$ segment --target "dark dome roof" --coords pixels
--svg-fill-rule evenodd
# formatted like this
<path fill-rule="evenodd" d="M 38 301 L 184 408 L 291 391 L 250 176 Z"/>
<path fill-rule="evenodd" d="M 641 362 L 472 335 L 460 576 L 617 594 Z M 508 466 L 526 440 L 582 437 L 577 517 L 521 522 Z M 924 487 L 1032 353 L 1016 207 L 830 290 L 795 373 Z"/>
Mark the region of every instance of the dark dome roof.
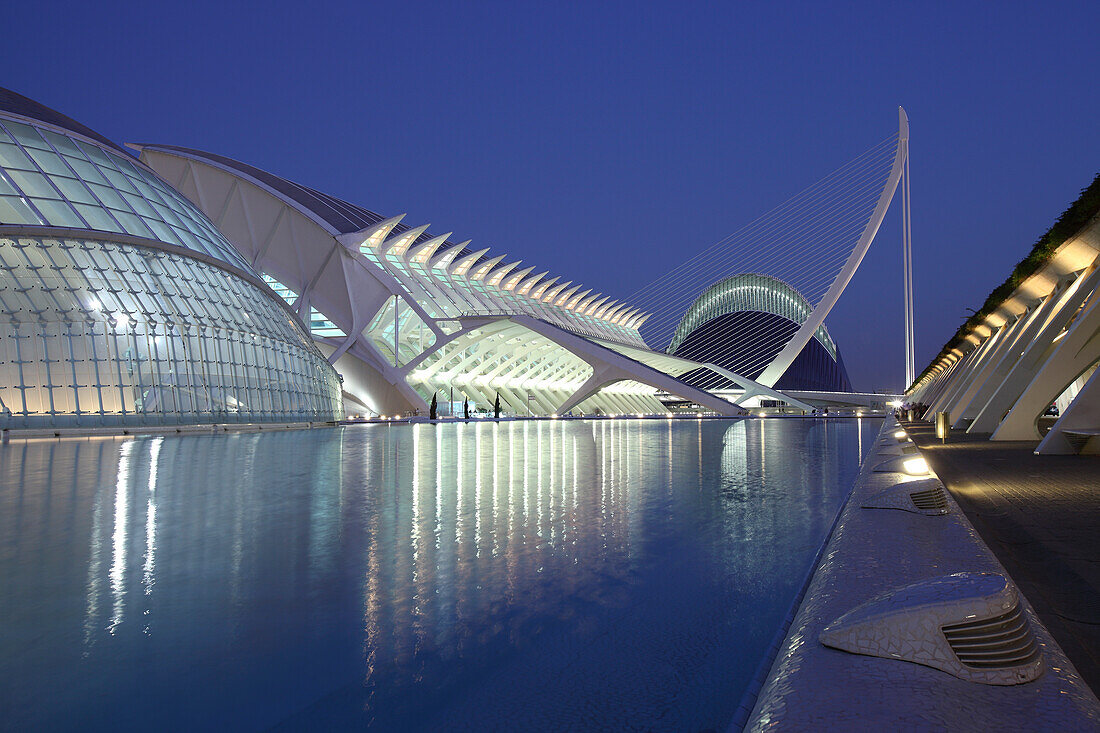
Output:
<path fill-rule="evenodd" d="M 712 363 L 750 379 L 757 379 L 798 330 L 799 324 L 777 314 L 754 311 L 738 311 L 717 315 L 693 330 L 677 346 L 672 355 L 704 363 Z M 838 349 L 835 359 L 817 339 L 811 338 L 773 387 L 777 389 L 849 392 L 853 390 Z M 735 388 L 734 384 L 723 378 L 717 378 L 707 370 L 696 370 L 681 376 L 682 380 L 691 385 L 713 389 Z"/>
<path fill-rule="evenodd" d="M 94 140 L 124 154 L 129 158 L 134 158 L 133 154 L 109 139 L 80 123 L 65 115 L 23 95 L 0 86 L 0 112 L 6 112 L 35 120 Z"/>

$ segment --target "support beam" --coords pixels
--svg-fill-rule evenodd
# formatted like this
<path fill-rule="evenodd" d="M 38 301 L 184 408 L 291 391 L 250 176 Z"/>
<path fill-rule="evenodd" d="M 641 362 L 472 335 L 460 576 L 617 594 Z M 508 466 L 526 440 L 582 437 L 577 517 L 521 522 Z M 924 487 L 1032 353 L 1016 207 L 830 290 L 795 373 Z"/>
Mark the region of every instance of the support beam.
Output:
<path fill-rule="evenodd" d="M 734 404 L 741 405 L 750 398 L 762 395 L 785 402 L 796 408 L 812 412 L 814 408 L 810 405 L 797 399 L 752 380 L 741 376 L 711 363 L 704 363 L 703 367 L 735 383 L 744 390 L 744 394 Z"/>
<path fill-rule="evenodd" d="M 1069 328 L 1053 347 L 1053 351 L 1040 368 L 991 437 L 992 440 L 1027 440 L 1040 438 L 1037 425 L 1038 419 L 1050 404 L 1076 379 L 1087 369 L 1100 360 L 1100 287 L 1090 295 Z"/>

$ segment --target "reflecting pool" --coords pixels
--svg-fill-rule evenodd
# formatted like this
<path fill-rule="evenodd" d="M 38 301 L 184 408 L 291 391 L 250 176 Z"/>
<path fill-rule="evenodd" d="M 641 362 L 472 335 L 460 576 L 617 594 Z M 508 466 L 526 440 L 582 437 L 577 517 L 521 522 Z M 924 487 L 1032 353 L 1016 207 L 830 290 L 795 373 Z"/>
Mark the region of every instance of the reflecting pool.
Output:
<path fill-rule="evenodd" d="M 292 432 L 21 442 L 0 446 L 0 724 L 5 729 L 310 729 L 451 730 L 602 728 L 723 731 L 793 599 L 878 429 L 878 420 L 529 421 L 435 425 L 371 425 Z"/>

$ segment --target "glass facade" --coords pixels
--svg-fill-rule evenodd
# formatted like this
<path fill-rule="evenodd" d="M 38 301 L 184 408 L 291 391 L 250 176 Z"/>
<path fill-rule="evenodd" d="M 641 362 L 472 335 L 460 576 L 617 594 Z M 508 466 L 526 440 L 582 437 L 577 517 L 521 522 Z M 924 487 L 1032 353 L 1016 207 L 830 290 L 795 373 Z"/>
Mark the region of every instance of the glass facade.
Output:
<path fill-rule="evenodd" d="M 194 205 L 139 162 L 84 139 L 6 119 L 0 119 L 0 224 L 45 225 L 129 234 L 187 248 L 215 258 L 249 272 L 251 268 L 217 229 Z"/>
<path fill-rule="evenodd" d="M 587 312 L 574 311 L 546 298 L 543 285 L 521 294 L 514 287 L 525 275 L 506 281 L 484 277 L 490 271 L 483 268 L 471 272 L 468 268 L 456 268 L 453 272 L 448 269 L 454 259 L 445 256 L 433 266 L 428 263 L 435 253 L 421 253 L 415 256 L 397 246 L 390 248 L 384 243 L 373 243 L 368 240 L 360 247 L 365 258 L 393 277 L 409 297 L 419 303 L 430 316 L 443 319 L 454 316 L 526 314 L 578 334 L 644 348 L 645 344 L 636 330 L 600 318 Z M 457 255 L 466 250 L 462 246 L 452 245 Z"/>
<path fill-rule="evenodd" d="M 325 315 L 312 306 L 310 312 L 310 331 L 313 336 L 324 338 L 343 338 L 347 335 L 332 323 Z M 298 297 L 297 293 L 274 278 L 266 274 L 261 274 L 263 281 L 280 297 L 293 308 Z"/>
<path fill-rule="evenodd" d="M 372 342 L 392 365 L 403 366 L 422 354 L 434 344 L 436 335 L 401 296 L 391 296 L 379 311 L 365 331 L 370 337 Z"/>
<path fill-rule="evenodd" d="M 17 112 L 0 114 L 0 428 L 147 426 L 219 423 L 329 421 L 343 417 L 339 378 L 293 314 L 257 280 L 255 271 L 200 210 L 145 165 L 71 120 L 20 96 Z"/>
<path fill-rule="evenodd" d="M 342 417 L 339 378 L 294 317 L 267 292 L 219 266 L 154 247 L 120 243 L 101 237 L 0 236 L 0 428 L 131 426 L 218 423 L 324 421 Z"/>

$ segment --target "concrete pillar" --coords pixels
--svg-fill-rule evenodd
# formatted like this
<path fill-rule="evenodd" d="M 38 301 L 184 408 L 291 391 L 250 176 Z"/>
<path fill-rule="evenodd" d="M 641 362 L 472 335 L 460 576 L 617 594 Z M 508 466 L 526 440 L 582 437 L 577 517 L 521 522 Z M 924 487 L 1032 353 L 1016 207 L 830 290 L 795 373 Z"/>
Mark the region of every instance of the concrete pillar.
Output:
<path fill-rule="evenodd" d="M 1026 348 L 988 402 L 981 410 L 967 431 L 974 433 L 994 432 L 1034 378 L 1037 372 L 1056 347 L 1054 340 L 1073 317 L 1082 301 L 1091 294 L 1100 282 L 1100 267 L 1085 277 L 1080 278 L 1064 291 L 1040 330 Z M 1028 436 L 1033 433 L 1024 431 Z"/>
<path fill-rule="evenodd" d="M 1036 454 L 1072 454 L 1078 452 L 1066 434 L 1071 433 L 1075 439 L 1085 441 L 1079 452 L 1093 454 L 1100 453 L 1100 369 L 1097 369 L 1074 400 L 1062 414 L 1047 435 L 1036 449 Z"/>
<path fill-rule="evenodd" d="M 1049 357 L 1044 362 L 993 434 L 992 440 L 1027 440 L 1040 438 L 1036 424 L 1039 417 L 1069 384 L 1100 359 L 1100 287 L 1089 296 L 1067 332 L 1053 347 Z"/>

